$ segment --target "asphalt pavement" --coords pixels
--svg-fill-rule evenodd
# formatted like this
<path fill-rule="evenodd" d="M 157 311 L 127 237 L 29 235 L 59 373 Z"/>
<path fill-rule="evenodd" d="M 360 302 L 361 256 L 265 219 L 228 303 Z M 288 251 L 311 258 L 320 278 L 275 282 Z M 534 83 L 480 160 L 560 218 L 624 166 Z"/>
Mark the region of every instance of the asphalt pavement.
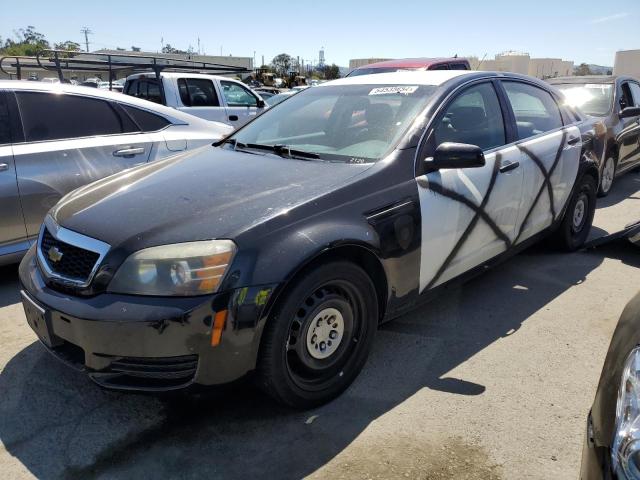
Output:
<path fill-rule="evenodd" d="M 540 244 L 424 307 L 380 328 L 366 368 L 347 393 L 324 407 L 305 412 L 286 410 L 245 384 L 196 396 L 153 396 L 107 392 L 47 354 L 27 325 L 19 300 L 15 266 L 0 269 L 0 478 L 30 478 L 247 478 L 294 479 L 303 477 L 364 479 L 411 478 L 532 479 L 577 478 L 586 416 L 591 404 L 610 337 L 622 309 L 640 286 L 640 249 L 624 241 L 572 254 L 556 253 Z M 594 233 L 603 234 L 640 218 L 640 174 L 633 173 L 621 178 L 612 194 L 600 202 Z"/>

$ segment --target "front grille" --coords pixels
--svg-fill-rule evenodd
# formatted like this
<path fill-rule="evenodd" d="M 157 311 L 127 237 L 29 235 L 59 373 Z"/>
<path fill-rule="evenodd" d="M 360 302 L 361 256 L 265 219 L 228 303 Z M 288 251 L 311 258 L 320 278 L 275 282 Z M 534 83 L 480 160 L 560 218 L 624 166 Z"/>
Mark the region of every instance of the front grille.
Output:
<path fill-rule="evenodd" d="M 40 244 L 41 253 L 47 265 L 52 272 L 65 278 L 82 281 L 86 281 L 89 277 L 100 256 L 98 253 L 83 249 L 59 240 L 53 237 L 45 226 L 42 236 Z M 57 254 L 61 254 L 58 261 L 53 261 L 51 257 Z M 49 255 L 51 251 L 54 255 Z"/>

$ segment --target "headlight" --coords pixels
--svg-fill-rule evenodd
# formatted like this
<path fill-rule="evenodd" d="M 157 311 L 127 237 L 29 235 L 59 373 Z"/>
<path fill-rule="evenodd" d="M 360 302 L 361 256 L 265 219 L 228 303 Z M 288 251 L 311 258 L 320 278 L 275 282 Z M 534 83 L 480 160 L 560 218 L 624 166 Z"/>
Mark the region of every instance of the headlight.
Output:
<path fill-rule="evenodd" d="M 141 250 L 129 256 L 117 271 L 107 290 L 116 293 L 159 296 L 192 296 L 212 293 L 216 291 L 230 265 L 236 250 L 235 244 L 229 240 L 210 240 L 176 244 L 153 247 Z"/>
<path fill-rule="evenodd" d="M 635 479 L 640 477 L 640 347 L 635 347 L 627 357 L 624 367 L 618 396 L 616 412 L 616 425 L 615 436 L 612 451 L 612 465 L 619 478 Z"/>

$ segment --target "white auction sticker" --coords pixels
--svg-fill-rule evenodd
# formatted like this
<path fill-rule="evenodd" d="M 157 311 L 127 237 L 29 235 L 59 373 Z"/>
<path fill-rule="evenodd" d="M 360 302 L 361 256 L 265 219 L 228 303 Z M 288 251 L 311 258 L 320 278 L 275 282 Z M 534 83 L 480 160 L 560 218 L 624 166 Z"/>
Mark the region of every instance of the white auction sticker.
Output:
<path fill-rule="evenodd" d="M 395 94 L 399 94 L 408 95 L 414 93 L 418 88 L 418 86 L 389 86 L 387 87 L 378 87 L 371 90 L 368 95 L 378 95 Z"/>

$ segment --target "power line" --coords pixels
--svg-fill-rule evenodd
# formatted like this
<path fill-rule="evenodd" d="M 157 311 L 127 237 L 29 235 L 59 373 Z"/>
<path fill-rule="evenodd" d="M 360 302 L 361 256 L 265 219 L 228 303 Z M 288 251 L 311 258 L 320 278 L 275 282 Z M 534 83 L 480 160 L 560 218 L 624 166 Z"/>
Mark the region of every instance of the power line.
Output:
<path fill-rule="evenodd" d="M 84 34 L 85 38 L 86 52 L 89 52 L 89 46 L 88 35 L 94 33 L 86 26 L 82 28 L 80 32 Z"/>

